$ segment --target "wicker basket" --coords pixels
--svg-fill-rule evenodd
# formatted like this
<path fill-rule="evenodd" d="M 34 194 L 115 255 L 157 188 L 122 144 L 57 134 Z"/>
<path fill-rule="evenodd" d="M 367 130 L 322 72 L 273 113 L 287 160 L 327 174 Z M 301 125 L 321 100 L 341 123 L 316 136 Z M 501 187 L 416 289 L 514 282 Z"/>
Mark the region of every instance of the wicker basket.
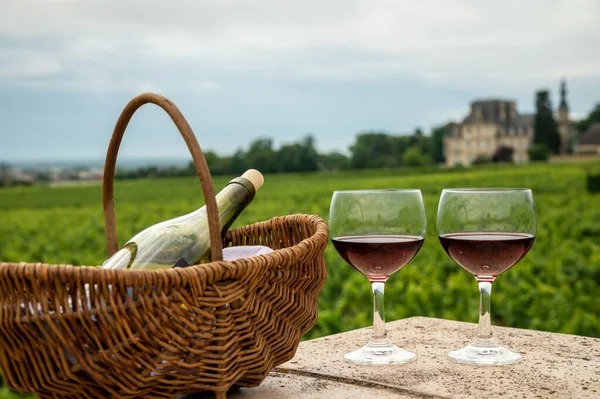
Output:
<path fill-rule="evenodd" d="M 209 170 L 199 145 L 191 129 L 177 108 L 164 97 L 154 94 L 144 94 L 133 99 L 124 110 L 116 124 L 107 155 L 104 174 L 103 197 L 108 255 L 118 250 L 113 199 L 113 183 L 117 152 L 127 124 L 136 110 L 147 102 L 159 105 L 171 116 L 188 145 L 201 181 L 208 210 L 213 262 L 184 268 L 147 271 L 137 270 L 108 270 L 97 267 L 78 267 L 63 265 L 0 263 L 0 368 L 7 384 L 17 390 L 34 393 L 43 398 L 172 398 L 181 394 L 203 391 L 214 391 L 217 398 L 225 398 L 227 390 L 234 385 L 250 387 L 259 385 L 273 367 L 292 358 L 302 335 L 316 323 L 318 295 L 326 280 L 326 270 L 323 254 L 328 234 L 326 222 L 314 215 L 289 215 L 231 230 L 220 240 L 215 197 Z M 222 246 L 257 245 L 267 245 L 276 251 L 271 253 L 230 262 L 222 261 Z"/>

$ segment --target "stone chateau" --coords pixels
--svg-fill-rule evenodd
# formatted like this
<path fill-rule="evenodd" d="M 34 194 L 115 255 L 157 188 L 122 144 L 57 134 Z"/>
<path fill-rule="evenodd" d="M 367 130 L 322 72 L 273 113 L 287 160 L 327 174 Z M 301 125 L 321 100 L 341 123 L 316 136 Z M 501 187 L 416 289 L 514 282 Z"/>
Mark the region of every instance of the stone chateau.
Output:
<path fill-rule="evenodd" d="M 499 147 L 504 146 L 513 148 L 513 162 L 518 163 L 528 162 L 528 155 L 527 151 L 533 141 L 534 131 L 534 114 L 520 114 L 517 110 L 515 101 L 511 101 L 499 99 L 486 99 L 472 101 L 469 115 L 460 123 L 454 125 L 444 138 L 444 153 L 447 166 L 454 166 L 460 164 L 468 167 L 478 158 L 491 158 Z M 561 153 L 567 153 L 570 149 L 573 133 L 572 122 L 569 118 L 569 111 L 566 99 L 566 84 L 564 79 L 561 83 L 560 98 L 560 104 L 555 116 L 561 138 Z"/>

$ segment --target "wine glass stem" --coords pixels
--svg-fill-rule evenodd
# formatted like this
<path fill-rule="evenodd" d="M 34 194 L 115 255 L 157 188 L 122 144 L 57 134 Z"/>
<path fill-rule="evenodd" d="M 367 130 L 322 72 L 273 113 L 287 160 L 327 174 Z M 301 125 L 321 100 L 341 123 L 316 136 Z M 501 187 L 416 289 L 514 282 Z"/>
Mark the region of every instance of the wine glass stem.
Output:
<path fill-rule="evenodd" d="M 374 307 L 373 330 L 371 338 L 371 343 L 378 344 L 385 344 L 389 342 L 386 331 L 384 311 L 384 282 L 371 282 L 374 299 Z"/>
<path fill-rule="evenodd" d="M 479 322 L 476 332 L 475 343 L 480 346 L 487 346 L 494 345 L 495 341 L 492 335 L 491 326 L 491 297 L 492 283 L 488 281 L 478 281 L 480 297 Z"/>

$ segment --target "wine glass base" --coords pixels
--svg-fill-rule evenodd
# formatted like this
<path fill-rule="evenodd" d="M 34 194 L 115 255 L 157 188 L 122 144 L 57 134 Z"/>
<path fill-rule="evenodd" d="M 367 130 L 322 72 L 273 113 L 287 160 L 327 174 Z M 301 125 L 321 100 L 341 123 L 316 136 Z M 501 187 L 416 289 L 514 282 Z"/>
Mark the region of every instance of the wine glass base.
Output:
<path fill-rule="evenodd" d="M 461 349 L 453 350 L 448 352 L 448 356 L 459 363 L 494 366 L 495 365 L 505 365 L 517 363 L 522 360 L 522 355 L 516 352 L 511 351 L 499 345 L 487 346 L 478 346 L 471 344 Z"/>
<path fill-rule="evenodd" d="M 352 352 L 345 354 L 344 357 L 347 361 L 358 364 L 371 365 L 379 365 L 400 364 L 407 363 L 415 359 L 417 355 L 413 353 L 400 348 L 388 342 L 387 344 L 379 344 L 369 343 L 361 348 Z"/>

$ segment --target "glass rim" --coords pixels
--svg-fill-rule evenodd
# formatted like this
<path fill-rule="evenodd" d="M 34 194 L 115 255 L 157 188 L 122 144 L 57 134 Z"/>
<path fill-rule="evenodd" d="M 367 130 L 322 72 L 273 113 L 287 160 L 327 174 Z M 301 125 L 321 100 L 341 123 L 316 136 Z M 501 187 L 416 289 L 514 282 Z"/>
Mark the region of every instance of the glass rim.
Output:
<path fill-rule="evenodd" d="M 492 187 L 487 188 L 444 188 L 441 192 L 465 192 L 484 193 L 488 192 L 489 193 L 516 192 L 531 192 L 531 189 L 527 188 L 512 188 Z"/>
<path fill-rule="evenodd" d="M 420 194 L 421 190 L 419 189 L 396 189 L 390 188 L 388 189 L 364 189 L 342 190 L 336 190 L 333 192 L 334 194 L 339 193 L 382 193 L 401 192 L 412 193 L 419 192 Z"/>

